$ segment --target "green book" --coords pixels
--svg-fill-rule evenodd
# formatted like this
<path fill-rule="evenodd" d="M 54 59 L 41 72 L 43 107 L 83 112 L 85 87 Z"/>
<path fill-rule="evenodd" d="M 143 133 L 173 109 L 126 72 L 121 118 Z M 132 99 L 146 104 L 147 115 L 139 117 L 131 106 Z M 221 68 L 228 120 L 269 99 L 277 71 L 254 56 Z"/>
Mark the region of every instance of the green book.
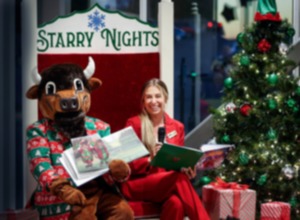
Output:
<path fill-rule="evenodd" d="M 179 171 L 182 168 L 194 167 L 197 163 L 203 154 L 204 153 L 200 150 L 194 149 L 195 148 L 177 146 L 172 144 L 164 143 L 163 145 L 151 162 L 152 167 L 153 166 L 162 167 L 169 170 L 175 170 Z"/>
<path fill-rule="evenodd" d="M 163 145 L 151 162 L 151 165 L 164 168 L 168 170 L 174 170 L 178 171 L 182 168 L 192 167 L 196 166 L 197 170 L 202 170 L 213 169 L 221 165 L 224 160 L 229 152 L 234 148 L 234 145 L 214 144 L 207 144 L 203 145 L 198 149 L 182 146 L 177 146 L 172 144 L 164 143 Z"/>

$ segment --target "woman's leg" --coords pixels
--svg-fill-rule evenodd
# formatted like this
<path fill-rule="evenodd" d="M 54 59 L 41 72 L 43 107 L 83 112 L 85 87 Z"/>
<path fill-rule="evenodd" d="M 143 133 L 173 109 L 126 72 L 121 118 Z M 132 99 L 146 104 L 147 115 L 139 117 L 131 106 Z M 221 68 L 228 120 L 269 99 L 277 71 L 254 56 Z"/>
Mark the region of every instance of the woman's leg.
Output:
<path fill-rule="evenodd" d="M 181 200 L 175 195 L 173 195 L 163 203 L 162 208 L 161 214 L 160 216 L 160 220 L 171 220 L 169 219 L 176 220 L 183 220 L 184 216 L 184 211 L 183 206 Z"/>
<path fill-rule="evenodd" d="M 156 202 L 160 203 L 164 202 L 168 199 L 173 195 L 175 195 L 181 200 L 185 214 L 192 220 L 205 220 L 209 219 L 209 218 L 198 196 L 188 178 L 185 174 L 178 172 L 171 171 L 167 172 L 161 172 L 149 175 L 145 177 L 129 181 L 121 185 L 121 189 L 125 197 L 131 200 L 136 200 Z"/>

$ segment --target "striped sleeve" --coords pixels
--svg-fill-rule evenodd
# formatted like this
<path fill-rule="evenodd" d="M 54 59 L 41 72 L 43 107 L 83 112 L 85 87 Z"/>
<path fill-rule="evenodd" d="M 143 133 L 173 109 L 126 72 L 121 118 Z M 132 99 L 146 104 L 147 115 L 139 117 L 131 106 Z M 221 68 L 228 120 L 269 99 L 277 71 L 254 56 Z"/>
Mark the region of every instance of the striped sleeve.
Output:
<path fill-rule="evenodd" d="M 42 132 L 46 129 L 41 128 L 41 126 L 36 127 L 32 126 L 27 129 L 27 155 L 29 160 L 30 166 L 30 170 L 35 179 L 38 181 L 43 188 L 47 186 L 51 183 L 54 178 L 58 178 L 52 166 L 50 156 L 50 149 L 49 144 L 44 132 Z"/>

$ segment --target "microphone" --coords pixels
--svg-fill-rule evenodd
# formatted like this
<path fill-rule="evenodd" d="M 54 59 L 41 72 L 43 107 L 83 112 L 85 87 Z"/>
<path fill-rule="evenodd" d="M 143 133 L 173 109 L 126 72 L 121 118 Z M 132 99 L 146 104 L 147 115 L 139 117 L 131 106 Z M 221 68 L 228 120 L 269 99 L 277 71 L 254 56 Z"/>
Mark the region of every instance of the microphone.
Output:
<path fill-rule="evenodd" d="M 158 141 L 161 143 L 163 143 L 165 138 L 166 130 L 165 132 L 165 127 L 159 127 L 158 132 Z"/>

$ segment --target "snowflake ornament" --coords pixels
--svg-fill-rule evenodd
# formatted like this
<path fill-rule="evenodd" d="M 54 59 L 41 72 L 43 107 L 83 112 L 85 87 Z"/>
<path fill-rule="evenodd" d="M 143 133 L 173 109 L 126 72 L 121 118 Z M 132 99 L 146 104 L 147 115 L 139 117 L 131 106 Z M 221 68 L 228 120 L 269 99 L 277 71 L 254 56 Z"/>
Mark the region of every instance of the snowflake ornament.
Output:
<path fill-rule="evenodd" d="M 88 15 L 89 22 L 88 23 L 88 27 L 93 29 L 95 31 L 99 31 L 100 29 L 105 27 L 105 15 L 99 13 L 99 11 L 95 10 L 93 14 Z"/>

